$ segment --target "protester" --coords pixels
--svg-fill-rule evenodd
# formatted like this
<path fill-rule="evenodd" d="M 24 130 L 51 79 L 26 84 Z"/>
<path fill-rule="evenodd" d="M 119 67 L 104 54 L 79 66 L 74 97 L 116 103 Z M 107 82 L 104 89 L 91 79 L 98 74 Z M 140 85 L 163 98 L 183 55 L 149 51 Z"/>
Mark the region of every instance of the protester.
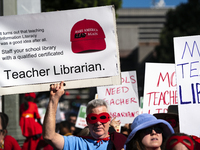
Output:
<path fill-rule="evenodd" d="M 0 115 L 0 150 L 4 150 L 2 149 L 9 150 L 21 150 L 21 148 L 16 140 L 16 139 L 9 135 L 7 135 L 7 129 L 6 129 L 8 122 L 8 118 L 5 118 L 5 116 L 9 117 L 6 114 L 1 112 Z"/>
<path fill-rule="evenodd" d="M 158 119 L 163 119 L 170 123 L 173 128 L 175 133 L 179 133 L 180 132 L 179 128 L 179 124 L 178 109 L 178 105 L 170 105 L 169 104 L 167 113 L 158 113 L 152 114 Z"/>
<path fill-rule="evenodd" d="M 172 134 L 166 141 L 164 148 L 164 150 L 195 150 L 195 143 L 193 139 L 192 140 L 191 136 L 188 135 L 183 133 L 174 133 L 176 134 Z"/>
<path fill-rule="evenodd" d="M 121 150 L 126 140 L 126 136 L 116 132 L 114 132 L 111 134 L 108 133 L 109 126 L 110 122 L 110 117 L 108 113 L 108 108 L 106 103 L 104 100 L 100 100 L 96 99 L 89 102 L 86 110 L 87 118 L 87 122 L 90 132 L 91 136 L 89 137 L 65 136 L 63 136 L 55 132 L 55 115 L 58 103 L 60 98 L 64 93 L 63 81 L 62 83 L 51 85 L 50 88 L 50 98 L 46 113 L 45 115 L 43 127 L 43 136 L 45 140 L 55 148 L 61 150 L 85 150 L 83 149 L 88 150 L 100 149 L 105 150 L 105 149 L 110 150 L 112 149 Z"/>
<path fill-rule="evenodd" d="M 161 119 L 157 119 L 157 118 L 150 114 L 145 114 L 145 113 L 137 116 L 134 120 L 131 126 L 132 131 L 131 132 L 126 140 L 124 148 L 127 150 L 146 150 L 144 149 L 153 150 L 161 150 L 162 145 L 165 139 L 169 136 L 174 133 L 174 131 L 170 124 L 166 121 Z"/>
<path fill-rule="evenodd" d="M 68 117 L 68 121 L 74 124 L 75 126 L 77 119 L 77 114 L 74 113 L 70 113 Z"/>
<path fill-rule="evenodd" d="M 39 141 L 42 140 L 42 126 L 40 120 L 40 116 L 38 112 L 38 108 L 36 103 L 34 101 L 36 97 L 36 94 L 34 93 L 27 93 L 24 95 L 25 101 L 20 107 L 20 125 L 22 133 L 22 135 L 26 137 L 26 139 L 22 147 L 23 150 L 35 150 Z M 37 121 L 34 120 L 37 119 Z"/>
<path fill-rule="evenodd" d="M 73 123 L 69 122 L 66 120 L 67 121 L 63 121 L 60 123 L 60 127 L 59 130 L 61 135 L 63 135 L 67 136 L 72 135 L 75 129 L 75 125 Z"/>
<path fill-rule="evenodd" d="M 131 124 L 128 123 L 126 124 L 125 125 L 121 127 L 121 133 L 127 136 L 130 134 L 131 130 Z"/>
<path fill-rule="evenodd" d="M 175 132 L 176 133 L 180 133 L 179 120 L 178 109 L 178 105 L 169 105 L 168 108 L 168 112 L 166 113 L 160 113 L 152 114 L 158 119 L 163 119 L 170 123 L 173 128 Z M 196 136 L 192 135 L 191 136 L 195 142 L 195 149 L 200 149 L 200 138 Z"/>

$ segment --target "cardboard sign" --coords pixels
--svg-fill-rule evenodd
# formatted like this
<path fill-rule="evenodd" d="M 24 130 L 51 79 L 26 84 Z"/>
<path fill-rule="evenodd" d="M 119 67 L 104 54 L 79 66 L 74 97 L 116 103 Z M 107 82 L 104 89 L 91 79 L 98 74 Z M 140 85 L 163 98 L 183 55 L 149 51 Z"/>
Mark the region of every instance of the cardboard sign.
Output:
<path fill-rule="evenodd" d="M 75 127 L 83 129 L 84 128 L 87 126 L 86 117 L 86 106 L 82 105 L 81 105 L 79 109 L 79 114 L 78 112 L 77 120 L 75 126 Z"/>
<path fill-rule="evenodd" d="M 6 94 L 14 92 L 18 94 L 20 87 L 27 93 L 31 85 L 45 84 L 48 83 L 48 90 L 49 88 L 49 83 L 64 81 L 69 81 L 69 83 L 66 88 L 76 88 L 102 85 L 107 85 L 120 84 L 119 53 L 116 32 L 116 27 L 115 14 L 113 6 L 106 6 L 102 7 L 99 7 L 62 11 L 35 14 L 12 16 L 8 16 L 0 17 L 0 46 L 1 44 L 0 53 L 0 80 L 1 94 Z M 47 90 L 41 86 L 37 86 L 37 91 Z M 79 80 L 80 84 L 73 82 L 73 86 L 70 81 Z M 14 91 L 12 89 L 6 90 L 7 88 L 17 86 Z M 32 93 L 36 88 L 32 86 Z M 95 80 L 100 78 L 102 80 Z"/>
<path fill-rule="evenodd" d="M 178 104 L 177 98 L 176 81 L 175 66 L 174 64 L 156 63 L 146 63 L 145 74 L 144 94 L 143 105 L 143 113 L 147 113 L 151 114 L 158 113 L 167 113 L 167 109 L 169 105 L 174 105 Z"/>
<path fill-rule="evenodd" d="M 137 94 L 135 92 L 132 84 L 136 84 L 137 82 L 136 74 L 135 73 L 135 77 L 132 72 L 123 72 L 121 73 L 122 77 L 122 85 L 114 86 L 107 86 L 97 87 L 98 98 L 100 99 L 104 99 L 108 103 L 110 112 L 110 114 L 112 118 L 117 117 L 116 121 L 117 120 L 119 120 L 121 121 L 121 125 L 123 125 L 127 123 L 132 123 L 134 119 L 138 114 L 139 116 L 139 106 Z"/>
<path fill-rule="evenodd" d="M 200 119 L 199 115 L 200 113 L 200 44 L 199 39 L 200 41 L 200 36 L 187 36 L 185 37 L 178 37 L 174 38 L 175 63 L 176 64 L 177 84 L 178 99 L 179 105 L 179 113 L 180 131 L 191 135 L 195 135 L 199 137 L 200 137 L 200 127 L 199 129 Z"/>

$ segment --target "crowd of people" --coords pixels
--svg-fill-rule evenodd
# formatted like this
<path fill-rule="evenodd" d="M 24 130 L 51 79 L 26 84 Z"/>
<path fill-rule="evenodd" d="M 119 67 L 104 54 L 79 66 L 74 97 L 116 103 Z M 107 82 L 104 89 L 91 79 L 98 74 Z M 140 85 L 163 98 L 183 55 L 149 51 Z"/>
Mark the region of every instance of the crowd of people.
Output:
<path fill-rule="evenodd" d="M 59 84 L 54 84 L 50 85 L 50 96 L 43 124 L 41 123 L 37 105 L 34 101 L 36 97 L 35 93 L 29 93 L 25 94 L 25 101 L 20 107 L 20 125 L 22 134 L 26 139 L 21 148 L 17 141 L 11 136 L 9 134 L 6 128 L 9 120 L 8 116 L 4 113 L 0 113 L 0 149 L 11 150 L 60 150 L 95 150 L 93 149 L 102 150 L 200 150 L 200 138 L 196 136 L 180 133 L 179 128 L 178 105 L 169 105 L 167 113 L 161 113 L 152 115 L 144 113 L 137 116 L 131 124 L 127 124 L 121 127 L 121 131 L 117 132 L 117 127 L 122 123 L 116 118 L 111 118 L 109 114 L 108 106 L 105 100 L 97 99 L 91 100 L 88 104 L 86 110 L 86 118 L 87 126 L 82 130 L 75 127 L 77 116 L 70 114 L 68 119 L 57 124 L 56 123 L 56 113 L 59 100 L 64 93 L 64 82 L 60 82 Z"/>

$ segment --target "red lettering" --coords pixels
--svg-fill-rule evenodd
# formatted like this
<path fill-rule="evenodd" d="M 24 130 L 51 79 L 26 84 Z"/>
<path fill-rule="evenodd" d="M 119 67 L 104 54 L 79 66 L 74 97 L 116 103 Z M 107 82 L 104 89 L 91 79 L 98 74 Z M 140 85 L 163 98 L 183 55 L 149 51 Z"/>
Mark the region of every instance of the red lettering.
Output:
<path fill-rule="evenodd" d="M 111 95 L 123 93 L 127 93 L 129 90 L 129 88 L 125 86 L 121 87 L 113 88 L 107 88 L 106 91 L 105 95 Z"/>
<path fill-rule="evenodd" d="M 170 91 L 169 95 L 170 103 L 170 104 L 178 104 L 177 99 L 177 91 Z M 171 103 L 171 102 L 172 102 L 173 103 Z"/>
<path fill-rule="evenodd" d="M 119 105 L 119 101 L 118 103 L 119 99 L 116 100 L 116 105 Z"/>
<path fill-rule="evenodd" d="M 130 80 L 129 82 L 127 77 L 123 78 L 122 79 L 122 83 L 130 83 Z"/>
<path fill-rule="evenodd" d="M 123 88 L 122 86 L 122 91 L 123 93 L 127 93 L 129 90 L 129 88 L 125 86 Z"/>
<path fill-rule="evenodd" d="M 124 99 L 120 99 L 120 103 L 121 105 L 124 104 Z"/>
<path fill-rule="evenodd" d="M 135 112 L 131 112 L 131 117 L 134 117 L 135 116 Z"/>
<path fill-rule="evenodd" d="M 149 101 L 148 106 L 150 106 L 151 98 L 151 94 L 153 94 L 153 105 L 157 105 L 155 104 L 155 100 L 159 97 L 156 97 L 156 94 L 160 92 L 149 92 L 151 93 L 146 93 L 150 95 L 149 97 Z"/>
<path fill-rule="evenodd" d="M 112 105 L 113 104 L 114 106 L 114 99 L 111 99 L 110 101 L 110 105 Z"/>
<path fill-rule="evenodd" d="M 133 74 L 131 77 L 130 75 L 131 82 L 132 84 L 136 83 L 136 79 L 135 81 Z"/>
<path fill-rule="evenodd" d="M 177 84 L 174 84 L 173 83 L 174 80 L 175 82 L 176 83 L 176 80 L 174 78 L 175 72 L 173 72 L 171 76 L 171 85 L 172 87 L 176 87 Z"/>
<path fill-rule="evenodd" d="M 163 109 L 162 108 L 158 108 L 155 110 L 159 111 L 156 113 L 161 113 L 159 112 Z"/>
<path fill-rule="evenodd" d="M 129 99 L 126 99 L 126 104 L 129 104 Z"/>
<path fill-rule="evenodd" d="M 115 93 L 115 88 L 111 88 L 111 94 L 114 95 Z"/>
<path fill-rule="evenodd" d="M 167 113 L 168 111 L 167 107 L 166 109 L 165 107 L 163 113 Z"/>
<path fill-rule="evenodd" d="M 160 83 L 160 77 L 164 83 L 164 81 L 167 76 L 168 82 L 169 88 L 170 86 L 170 80 L 168 71 L 163 79 L 163 77 L 161 71 L 158 79 L 157 86 L 158 87 Z"/>
<path fill-rule="evenodd" d="M 134 97 L 133 97 L 129 100 L 131 100 L 131 103 L 137 103 L 137 100 L 136 102 Z"/>
<path fill-rule="evenodd" d="M 165 96 L 166 92 L 169 93 L 167 92 L 169 91 L 165 91 L 163 95 L 163 92 L 161 92 L 158 104 L 159 106 L 162 99 L 164 105 L 167 105 L 165 101 Z"/>
<path fill-rule="evenodd" d="M 130 111 L 126 112 L 110 112 L 110 115 L 112 118 L 117 117 L 136 117 L 137 114 L 138 116 L 139 112 L 140 111 L 132 112 L 128 112 Z"/>
<path fill-rule="evenodd" d="M 164 103 L 165 105 L 169 105 L 170 103 L 170 99 L 169 97 L 169 102 L 167 104 L 166 99 L 165 97 L 166 93 L 169 94 L 167 93 L 171 93 L 171 90 L 170 92 L 166 91 L 164 93 Z"/>
<path fill-rule="evenodd" d="M 116 91 L 116 94 L 119 94 L 120 92 L 120 87 L 118 87 Z"/>
<path fill-rule="evenodd" d="M 120 113 L 117 113 L 117 117 L 120 117 L 121 116 Z"/>
<path fill-rule="evenodd" d="M 107 89 L 109 88 L 106 88 L 106 94 L 105 95 L 107 95 L 107 94 L 110 95 L 111 94 L 110 89 L 111 88 Z"/>
<path fill-rule="evenodd" d="M 130 98 L 122 99 L 124 98 L 120 99 L 110 99 L 110 101 L 108 100 L 106 100 L 109 105 L 124 105 L 125 103 L 125 105 L 133 103 L 139 103 L 135 100 L 137 99 L 133 97 L 131 98 Z"/>
<path fill-rule="evenodd" d="M 124 117 L 125 116 L 124 113 L 121 113 L 121 116 Z"/>

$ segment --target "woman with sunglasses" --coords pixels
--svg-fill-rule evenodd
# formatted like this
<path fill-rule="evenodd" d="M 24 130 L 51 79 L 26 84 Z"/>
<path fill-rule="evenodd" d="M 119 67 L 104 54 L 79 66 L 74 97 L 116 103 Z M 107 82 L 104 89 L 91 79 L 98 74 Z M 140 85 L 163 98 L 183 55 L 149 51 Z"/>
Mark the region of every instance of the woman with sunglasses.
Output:
<path fill-rule="evenodd" d="M 141 114 L 135 118 L 131 126 L 131 130 L 132 130 L 127 139 L 125 143 L 124 149 L 127 150 L 161 150 L 162 145 L 164 140 L 169 136 L 174 133 L 174 131 L 170 124 L 166 121 L 161 119 L 157 119 L 157 118 L 150 114 Z"/>
<path fill-rule="evenodd" d="M 164 148 L 164 150 L 195 150 L 195 143 L 193 139 L 192 140 L 191 136 L 188 135 L 183 133 L 174 133 L 176 134 L 172 134 L 166 141 Z"/>

